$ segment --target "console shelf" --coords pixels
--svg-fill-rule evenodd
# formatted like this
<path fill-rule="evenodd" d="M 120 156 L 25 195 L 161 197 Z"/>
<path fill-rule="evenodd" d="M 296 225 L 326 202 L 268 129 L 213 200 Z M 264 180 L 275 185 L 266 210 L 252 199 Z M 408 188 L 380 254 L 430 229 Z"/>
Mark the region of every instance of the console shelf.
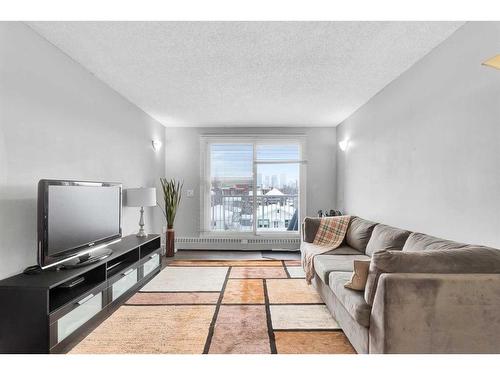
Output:
<path fill-rule="evenodd" d="M 56 353 L 61 352 L 71 345 L 94 324 L 115 309 L 160 271 L 160 256 L 161 252 L 159 235 L 150 235 L 143 238 L 132 236 L 123 237 L 121 242 L 108 246 L 114 251 L 108 258 L 79 268 L 58 270 L 48 270 L 35 275 L 20 274 L 0 281 L 0 302 L 2 306 L 0 310 L 0 353 Z M 76 285 L 68 287 L 73 281 Z"/>

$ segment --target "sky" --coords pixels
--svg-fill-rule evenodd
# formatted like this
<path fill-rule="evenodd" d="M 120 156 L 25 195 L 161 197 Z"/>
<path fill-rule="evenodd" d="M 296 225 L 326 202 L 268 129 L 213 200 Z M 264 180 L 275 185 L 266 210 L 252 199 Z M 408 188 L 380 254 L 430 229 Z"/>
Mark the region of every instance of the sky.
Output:
<path fill-rule="evenodd" d="M 224 179 L 225 178 L 252 178 L 253 164 L 253 144 L 211 144 L 211 172 L 212 178 Z M 257 160 L 275 161 L 286 160 L 300 160 L 300 149 L 298 144 L 277 144 L 273 145 L 257 145 Z M 256 172 L 262 174 L 264 180 L 266 176 L 278 175 L 278 179 L 282 174 L 286 174 L 287 180 L 298 180 L 299 168 L 298 164 L 259 164 Z"/>

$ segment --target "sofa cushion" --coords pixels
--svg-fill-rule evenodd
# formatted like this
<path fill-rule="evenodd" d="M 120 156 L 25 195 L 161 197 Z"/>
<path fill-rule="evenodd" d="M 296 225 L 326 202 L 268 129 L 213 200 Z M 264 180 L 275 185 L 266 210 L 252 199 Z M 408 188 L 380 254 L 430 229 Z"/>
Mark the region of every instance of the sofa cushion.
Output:
<path fill-rule="evenodd" d="M 315 256 L 313 261 L 314 263 L 314 268 L 316 273 L 325 284 L 328 284 L 328 275 L 333 271 L 343 271 L 351 273 L 354 268 L 353 260 L 368 260 L 371 258 L 363 254 L 359 253 L 358 255 L 327 255 L 323 254 Z"/>
<path fill-rule="evenodd" d="M 451 249 L 457 249 L 461 248 L 472 247 L 472 245 L 465 244 L 439 238 L 431 236 L 426 234 L 414 232 L 410 234 L 405 243 L 403 247 L 403 251 L 415 251 L 428 250 Z"/>
<path fill-rule="evenodd" d="M 486 247 L 474 247 L 470 244 L 469 247 L 460 249 L 426 250 L 422 250 L 414 252 L 388 251 L 378 252 L 373 255 L 370 265 L 370 269 L 365 290 L 365 298 L 367 303 L 371 305 L 375 296 L 379 278 L 382 273 L 427 273 L 450 274 L 469 274 L 500 273 L 500 250 Z"/>
<path fill-rule="evenodd" d="M 331 272 L 329 276 L 329 287 L 351 316 L 355 320 L 361 325 L 365 327 L 369 327 L 370 321 L 370 314 L 371 308 L 365 301 L 363 292 L 345 288 L 344 284 L 349 281 L 352 273 L 346 272 Z"/>
<path fill-rule="evenodd" d="M 320 225 L 321 219 L 319 218 L 306 217 L 303 222 L 302 227 L 303 236 L 303 240 L 308 243 L 313 243 L 315 237 Z"/>
<path fill-rule="evenodd" d="M 439 250 L 428 250 L 413 252 L 386 251 L 378 253 L 371 259 L 374 264 L 373 268 L 385 273 L 460 273 L 500 273 L 500 250 L 486 247 L 470 247 L 456 250 L 451 249 Z"/>
<path fill-rule="evenodd" d="M 365 251 L 367 255 L 372 256 L 376 251 L 391 250 L 402 250 L 405 243 L 411 232 L 382 224 L 377 224 L 374 228 L 372 234 L 368 243 Z"/>
<path fill-rule="evenodd" d="M 324 255 L 361 255 L 364 254 L 351 247 L 345 244 L 344 244 L 333 250 L 324 253 Z"/>
<path fill-rule="evenodd" d="M 346 244 L 359 251 L 363 253 L 365 252 L 366 247 L 376 223 L 365 220 L 356 216 L 352 216 L 348 227 L 345 239 Z"/>

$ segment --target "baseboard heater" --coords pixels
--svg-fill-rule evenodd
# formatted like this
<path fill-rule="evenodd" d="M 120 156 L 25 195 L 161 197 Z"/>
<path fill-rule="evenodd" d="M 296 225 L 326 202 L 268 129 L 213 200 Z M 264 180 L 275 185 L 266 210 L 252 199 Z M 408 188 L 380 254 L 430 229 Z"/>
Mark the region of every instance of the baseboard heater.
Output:
<path fill-rule="evenodd" d="M 300 239 L 296 238 L 276 239 L 278 238 L 268 239 L 257 239 L 220 238 L 188 237 L 177 237 L 175 241 L 177 250 L 260 250 L 295 251 L 299 249 L 300 245 Z"/>

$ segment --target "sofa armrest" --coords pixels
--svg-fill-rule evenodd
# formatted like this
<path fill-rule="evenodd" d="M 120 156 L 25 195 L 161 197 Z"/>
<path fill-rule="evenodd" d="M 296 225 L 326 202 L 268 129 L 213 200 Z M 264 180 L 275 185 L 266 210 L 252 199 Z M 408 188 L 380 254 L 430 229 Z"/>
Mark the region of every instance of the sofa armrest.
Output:
<path fill-rule="evenodd" d="M 376 291 L 380 275 L 384 273 L 416 273 L 439 274 L 500 274 L 500 250 L 486 247 L 471 247 L 462 249 L 430 250 L 411 252 L 413 251 L 389 251 L 385 250 L 373 254 L 370 266 L 370 271 L 365 290 L 365 299 L 369 305 L 373 305 L 373 301 Z"/>
<path fill-rule="evenodd" d="M 316 234 L 320 225 L 321 219 L 319 218 L 306 217 L 303 222 L 302 225 L 302 239 L 304 242 L 313 243 Z"/>
<path fill-rule="evenodd" d="M 369 348 L 369 353 L 500 353 L 500 274 L 435 274 L 393 273 L 391 274 L 382 274 L 379 279 L 371 314 Z"/>

